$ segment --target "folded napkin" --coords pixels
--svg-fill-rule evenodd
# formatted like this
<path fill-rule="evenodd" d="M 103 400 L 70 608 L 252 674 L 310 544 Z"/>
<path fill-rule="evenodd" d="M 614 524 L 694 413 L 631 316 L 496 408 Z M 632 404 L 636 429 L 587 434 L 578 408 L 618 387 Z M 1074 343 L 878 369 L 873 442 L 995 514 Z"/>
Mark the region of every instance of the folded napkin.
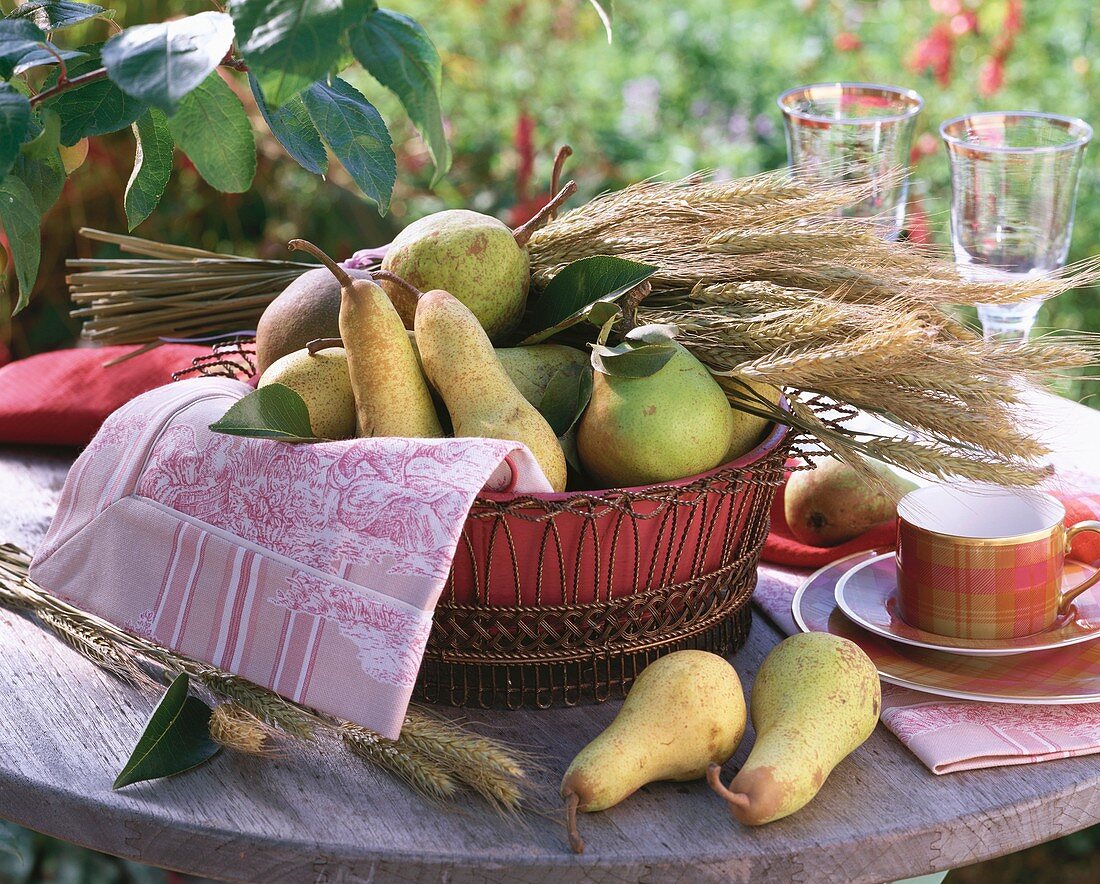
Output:
<path fill-rule="evenodd" d="M 954 700 L 884 683 L 881 722 L 935 774 L 1043 761 L 1100 752 L 1100 704 L 1039 706 Z M 791 535 L 783 518 L 782 489 L 772 512 L 772 533 L 765 551 L 769 561 L 805 568 L 817 568 L 856 552 L 869 549 L 887 550 L 894 547 L 894 522 L 879 526 L 840 547 L 816 548 L 800 544 Z M 1100 478 L 1077 473 L 1062 473 L 1048 483 L 1048 490 L 1059 498 L 1067 508 L 1067 523 L 1100 518 Z M 762 575 L 753 600 L 779 629 L 791 635 L 799 631 L 791 613 L 795 585 Z M 1095 565 L 1100 564 L 1100 544 L 1095 535 L 1083 535 L 1074 545 L 1074 557 Z"/>
<path fill-rule="evenodd" d="M 210 354 L 209 347 L 167 344 L 105 368 L 105 363 L 140 349 L 130 346 L 75 348 L 39 354 L 4 365 L 0 370 L 0 442 L 20 444 L 85 445 L 90 441 L 108 415 L 134 397 L 168 382 L 175 371 L 189 367 L 195 357 Z"/>
<path fill-rule="evenodd" d="M 298 702 L 397 738 L 432 625 L 432 614 L 445 583 L 467 514 L 478 491 L 550 492 L 550 486 L 528 449 L 518 443 L 489 439 L 368 438 L 295 445 L 272 440 L 222 435 L 208 428 L 252 388 L 232 379 L 194 378 L 143 393 L 111 416 L 69 471 L 54 520 L 31 565 L 31 578 L 60 598 L 174 650 L 233 672 Z"/>

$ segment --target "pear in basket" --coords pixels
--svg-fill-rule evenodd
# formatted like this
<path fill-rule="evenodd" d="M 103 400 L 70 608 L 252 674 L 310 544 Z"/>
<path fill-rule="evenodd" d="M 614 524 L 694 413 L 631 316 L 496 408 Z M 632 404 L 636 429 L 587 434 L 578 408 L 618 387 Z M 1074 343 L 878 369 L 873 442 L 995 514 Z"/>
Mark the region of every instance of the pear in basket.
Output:
<path fill-rule="evenodd" d="M 371 279 L 356 279 L 313 244 L 296 238 L 288 244 L 291 248 L 308 251 L 324 263 L 341 284 L 339 327 L 347 358 L 350 380 L 356 405 L 358 435 L 420 438 L 441 437 L 442 431 L 428 387 L 401 319 L 386 292 Z"/>
<path fill-rule="evenodd" d="M 576 756 L 564 775 L 560 794 L 565 801 L 570 844 L 575 853 L 583 852 L 584 844 L 576 828 L 576 812 L 594 812 L 612 807 L 648 783 L 660 780 L 684 781 L 702 778 L 711 764 L 725 763 L 738 747 L 746 726 L 746 706 L 740 680 L 734 668 L 722 657 L 706 651 L 687 650 L 670 653 L 646 667 L 636 679 L 614 721 Z"/>
<path fill-rule="evenodd" d="M 345 439 L 355 435 L 356 423 L 355 401 L 351 385 L 346 351 L 341 346 L 316 349 L 306 347 L 276 359 L 260 376 L 257 386 L 262 388 L 271 384 L 281 384 L 298 393 L 306 405 L 314 435 L 322 439 Z"/>
<path fill-rule="evenodd" d="M 455 435 L 461 437 L 483 437 L 518 441 L 524 443 L 538 462 L 554 491 L 563 491 L 566 485 L 567 469 L 565 457 L 556 435 L 544 417 L 524 398 L 503 368 L 486 333 L 471 310 L 445 290 L 432 290 L 420 296 L 415 313 L 414 330 L 424 372 L 445 403 L 453 424 Z"/>

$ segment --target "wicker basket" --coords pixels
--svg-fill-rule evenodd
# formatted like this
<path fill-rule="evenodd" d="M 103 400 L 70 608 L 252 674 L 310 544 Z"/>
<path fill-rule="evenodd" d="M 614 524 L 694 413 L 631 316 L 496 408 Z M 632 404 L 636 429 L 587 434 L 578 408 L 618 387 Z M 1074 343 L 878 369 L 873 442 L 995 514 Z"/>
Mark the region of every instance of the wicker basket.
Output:
<path fill-rule="evenodd" d="M 792 444 L 785 427 L 774 426 L 759 447 L 738 460 L 707 473 L 663 485 L 606 491 L 529 495 L 485 493 L 477 498 L 464 527 L 450 576 L 436 611 L 415 695 L 421 700 L 460 706 L 542 708 L 621 696 L 645 666 L 663 653 L 686 648 L 707 649 L 727 656 L 744 644 L 751 622 L 749 603 L 755 585 L 758 557 L 768 530 L 770 509 Z M 231 376 L 248 372 L 252 354 L 247 342 L 220 345 L 212 356 L 199 358 L 190 373 Z"/>

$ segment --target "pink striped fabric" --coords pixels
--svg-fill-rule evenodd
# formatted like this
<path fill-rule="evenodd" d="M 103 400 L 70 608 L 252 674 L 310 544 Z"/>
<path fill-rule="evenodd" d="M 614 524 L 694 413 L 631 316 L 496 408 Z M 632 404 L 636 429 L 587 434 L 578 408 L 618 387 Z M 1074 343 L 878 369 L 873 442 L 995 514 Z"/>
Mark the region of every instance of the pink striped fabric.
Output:
<path fill-rule="evenodd" d="M 479 490 L 551 491 L 531 453 L 516 443 L 483 439 L 360 439 L 302 445 L 216 434 L 207 428 L 252 388 L 233 380 L 196 378 L 145 393 L 113 414 L 70 470 L 53 523 L 31 566 L 31 577 L 63 599 L 180 652 L 233 672 L 301 703 L 394 737 L 398 735 L 431 627 L 433 610 L 444 584 L 468 509 Z"/>

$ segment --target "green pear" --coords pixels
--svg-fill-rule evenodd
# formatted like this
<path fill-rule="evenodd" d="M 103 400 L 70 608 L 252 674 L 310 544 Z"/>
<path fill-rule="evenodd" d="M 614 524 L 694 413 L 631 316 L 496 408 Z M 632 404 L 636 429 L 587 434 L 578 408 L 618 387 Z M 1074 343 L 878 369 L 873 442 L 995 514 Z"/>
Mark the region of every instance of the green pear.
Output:
<path fill-rule="evenodd" d="M 725 393 L 704 365 L 680 344 L 671 341 L 677 352 L 654 374 L 640 378 L 612 376 L 599 371 L 594 372 L 592 398 L 579 423 L 576 437 L 579 456 L 587 472 L 606 487 L 625 487 L 671 481 L 706 471 L 720 465 L 729 450 L 734 418 Z"/>
<path fill-rule="evenodd" d="M 574 368 L 586 368 L 589 361 L 589 354 L 575 348 L 558 344 L 538 344 L 526 346 L 496 349 L 496 355 L 509 377 L 527 401 L 538 407 L 551 380 L 560 370 Z"/>
<path fill-rule="evenodd" d="M 583 852 L 583 843 L 576 829 L 575 813 L 601 811 L 617 804 L 645 784 L 660 780 L 684 781 L 702 778 L 711 764 L 722 764 L 732 756 L 741 741 L 746 725 L 746 704 L 737 671 L 721 656 L 700 650 L 685 650 L 668 654 L 646 667 L 636 679 L 614 721 L 575 757 L 562 779 L 561 794 L 566 801 L 570 843 L 576 853 Z"/>
<path fill-rule="evenodd" d="M 736 398 L 741 397 L 747 400 L 747 407 L 759 406 L 764 408 L 764 403 L 757 400 L 759 396 L 772 405 L 778 405 L 782 397 L 781 391 L 774 386 L 752 379 L 736 375 L 734 377 L 723 379 L 725 388 L 733 392 L 735 398 L 731 402 L 734 420 L 730 445 L 723 459 L 723 463 L 729 463 L 747 454 L 763 441 L 773 424 L 771 420 L 748 412 L 739 408 Z"/>
<path fill-rule="evenodd" d="M 521 442 L 527 446 L 555 491 L 564 491 L 567 475 L 566 459 L 554 431 L 535 407 L 525 399 L 504 370 L 487 335 L 469 308 L 446 291 L 433 289 L 420 297 L 415 311 L 414 331 L 424 372 L 444 402 L 451 418 L 455 435 L 459 437 L 485 437 Z"/>
<path fill-rule="evenodd" d="M 306 347 L 277 359 L 263 372 L 257 384 L 258 389 L 276 383 L 289 388 L 298 394 L 306 404 L 314 435 L 326 439 L 344 439 L 355 435 L 356 413 L 345 348 L 332 347 L 312 352 Z"/>
<path fill-rule="evenodd" d="M 390 436 L 416 438 L 441 437 L 442 431 L 427 384 L 399 314 L 384 290 L 370 279 L 353 277 L 313 244 L 297 239 L 290 242 L 291 248 L 307 250 L 325 264 L 341 286 L 339 321 L 340 336 L 347 354 L 348 370 L 356 407 L 356 433 L 361 436 Z"/>
<path fill-rule="evenodd" d="M 820 632 L 793 635 L 776 645 L 761 664 L 752 692 L 750 711 L 757 738 L 747 759 L 728 788 L 721 783 L 719 764 L 711 765 L 706 774 L 713 789 L 726 800 L 733 817 L 744 824 L 759 825 L 788 816 L 806 805 L 816 795 L 832 769 L 870 736 L 879 718 L 881 695 L 879 677 L 874 664 L 855 643 L 837 636 Z"/>
<path fill-rule="evenodd" d="M 784 492 L 784 505 L 786 521 L 794 537 L 802 543 L 815 546 L 833 546 L 858 536 L 874 526 L 896 518 L 896 503 L 904 494 L 916 487 L 915 483 L 905 479 L 883 464 L 866 460 L 865 465 L 871 477 L 834 458 L 828 457 L 817 460 L 814 469 L 793 472 Z"/>

